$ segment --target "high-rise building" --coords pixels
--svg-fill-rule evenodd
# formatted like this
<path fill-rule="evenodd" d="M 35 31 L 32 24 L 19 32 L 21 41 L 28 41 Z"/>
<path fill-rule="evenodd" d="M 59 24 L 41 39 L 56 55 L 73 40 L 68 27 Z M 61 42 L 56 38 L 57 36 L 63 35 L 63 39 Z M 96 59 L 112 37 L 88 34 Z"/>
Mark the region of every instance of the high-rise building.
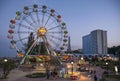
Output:
<path fill-rule="evenodd" d="M 68 38 L 68 43 L 67 52 L 69 52 L 70 54 L 71 50 L 71 46 L 70 35 Z"/>
<path fill-rule="evenodd" d="M 107 31 L 101 30 L 96 30 L 92 31 L 89 35 L 83 36 L 82 40 L 83 38 L 83 53 L 86 54 L 107 54 Z"/>

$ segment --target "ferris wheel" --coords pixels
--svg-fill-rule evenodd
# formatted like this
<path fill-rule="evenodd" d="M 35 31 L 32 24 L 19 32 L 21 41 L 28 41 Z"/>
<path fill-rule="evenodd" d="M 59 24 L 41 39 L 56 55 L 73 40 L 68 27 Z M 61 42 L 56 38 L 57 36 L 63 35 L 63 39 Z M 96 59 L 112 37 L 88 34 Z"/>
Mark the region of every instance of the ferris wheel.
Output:
<path fill-rule="evenodd" d="M 25 49 L 27 44 L 28 45 L 29 43 L 29 48 L 27 45 L 27 49 L 24 56 L 28 55 L 33 48 L 37 45 L 39 45 L 40 46 L 42 41 L 44 43 L 48 51 L 55 50 L 62 50 L 62 51 L 66 50 L 66 48 L 68 44 L 68 33 L 67 29 L 66 24 L 63 20 L 62 22 L 62 16 L 59 14 L 53 9 L 51 9 L 44 5 L 40 6 L 36 4 L 32 5 L 34 6 L 25 6 L 22 11 L 17 11 L 16 14 L 14 18 L 10 20 L 10 26 L 9 24 L 10 29 L 8 30 L 8 34 L 9 33 L 7 37 L 10 39 L 11 44 L 10 48 L 15 48 L 19 54 L 23 52 L 23 46 Z M 32 41 L 31 43 L 28 41 Z"/>

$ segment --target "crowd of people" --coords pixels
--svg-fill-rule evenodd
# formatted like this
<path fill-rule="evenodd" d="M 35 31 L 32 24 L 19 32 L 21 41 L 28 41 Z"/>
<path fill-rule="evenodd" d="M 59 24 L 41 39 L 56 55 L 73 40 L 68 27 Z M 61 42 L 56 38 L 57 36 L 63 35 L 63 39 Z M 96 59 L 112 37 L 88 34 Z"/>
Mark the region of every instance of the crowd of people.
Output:
<path fill-rule="evenodd" d="M 55 68 L 53 71 L 47 70 L 46 75 L 47 73 L 47 79 L 48 79 L 52 78 L 50 79 L 56 79 L 58 76 L 57 70 Z"/>
<path fill-rule="evenodd" d="M 89 70 L 88 73 L 88 78 L 92 78 L 93 76 L 94 81 L 102 81 L 102 75 L 98 74 L 100 75 L 98 75 L 96 70 Z"/>

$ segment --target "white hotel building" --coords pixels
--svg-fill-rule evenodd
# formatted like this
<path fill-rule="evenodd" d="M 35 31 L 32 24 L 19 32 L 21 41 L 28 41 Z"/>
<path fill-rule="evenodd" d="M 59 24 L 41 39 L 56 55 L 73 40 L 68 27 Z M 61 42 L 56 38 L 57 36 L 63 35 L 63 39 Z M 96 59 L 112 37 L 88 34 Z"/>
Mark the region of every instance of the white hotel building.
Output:
<path fill-rule="evenodd" d="M 83 35 L 82 41 L 83 39 L 83 53 L 86 54 L 107 54 L 107 31 L 99 30 L 95 30 L 93 31 L 88 35 L 84 36 Z"/>

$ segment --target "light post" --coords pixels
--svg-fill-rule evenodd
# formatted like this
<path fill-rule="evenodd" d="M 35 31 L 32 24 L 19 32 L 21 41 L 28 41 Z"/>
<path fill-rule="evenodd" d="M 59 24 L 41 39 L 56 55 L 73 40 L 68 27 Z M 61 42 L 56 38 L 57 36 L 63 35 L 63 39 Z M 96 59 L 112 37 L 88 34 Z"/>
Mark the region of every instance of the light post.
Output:
<path fill-rule="evenodd" d="M 115 55 L 118 53 L 116 52 L 114 56 L 114 63 L 115 67 L 114 65 L 116 76 L 118 73 L 117 61 L 118 61 Z"/>
<path fill-rule="evenodd" d="M 108 62 L 106 62 L 107 70 L 107 74 L 108 72 Z"/>
<path fill-rule="evenodd" d="M 4 65 L 3 68 L 4 78 L 6 78 L 6 74 L 7 68 L 7 61 L 8 61 L 5 57 L 4 61 Z"/>
<path fill-rule="evenodd" d="M 72 68 L 72 76 L 73 74 L 73 62 L 71 62 Z"/>

